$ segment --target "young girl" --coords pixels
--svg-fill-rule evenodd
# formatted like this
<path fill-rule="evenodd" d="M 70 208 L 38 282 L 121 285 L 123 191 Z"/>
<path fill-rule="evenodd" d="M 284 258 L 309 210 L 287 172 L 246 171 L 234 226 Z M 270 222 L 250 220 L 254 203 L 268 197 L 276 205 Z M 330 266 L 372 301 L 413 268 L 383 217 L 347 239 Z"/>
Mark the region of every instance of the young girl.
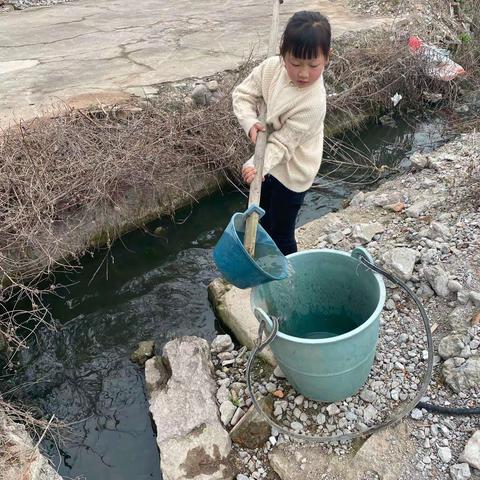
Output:
<path fill-rule="evenodd" d="M 271 57 L 262 62 L 233 92 L 233 104 L 234 112 L 249 138 L 255 143 L 259 131 L 265 131 L 265 127 L 257 121 L 257 104 L 263 100 L 267 106 L 266 122 L 269 134 L 265 155 L 260 206 L 267 212 L 260 221 L 284 255 L 296 252 L 295 227 L 296 218 L 307 191 L 312 185 L 321 163 L 323 148 L 323 135 L 326 106 L 326 95 L 323 80 L 323 71 L 330 57 L 331 29 L 327 18 L 317 12 L 302 11 L 293 15 L 288 22 L 281 41 L 280 56 Z M 257 173 L 254 167 L 252 158 L 243 165 L 242 176 L 247 185 L 251 183 Z"/>

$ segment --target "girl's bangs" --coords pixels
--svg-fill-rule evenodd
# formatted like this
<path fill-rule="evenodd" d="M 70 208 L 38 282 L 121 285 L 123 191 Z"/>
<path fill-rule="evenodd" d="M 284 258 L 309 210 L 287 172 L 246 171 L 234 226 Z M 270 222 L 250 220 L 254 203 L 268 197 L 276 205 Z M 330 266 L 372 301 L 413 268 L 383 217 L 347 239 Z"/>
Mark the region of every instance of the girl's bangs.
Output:
<path fill-rule="evenodd" d="M 300 30 L 294 33 L 287 41 L 286 50 L 290 52 L 295 57 L 299 59 L 309 60 L 312 59 L 317 58 L 321 50 L 321 45 L 320 47 L 321 40 L 316 30 L 314 29 L 309 29 L 307 30 Z"/>

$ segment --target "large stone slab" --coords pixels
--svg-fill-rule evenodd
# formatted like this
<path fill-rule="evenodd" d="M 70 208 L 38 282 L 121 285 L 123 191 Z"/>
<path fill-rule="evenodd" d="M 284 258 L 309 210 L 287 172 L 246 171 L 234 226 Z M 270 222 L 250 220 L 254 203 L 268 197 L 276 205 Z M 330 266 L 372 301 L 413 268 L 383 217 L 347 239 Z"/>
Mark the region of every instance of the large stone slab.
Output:
<path fill-rule="evenodd" d="M 258 337 L 258 328 L 259 324 L 252 311 L 250 301 L 251 289 L 242 290 L 232 286 L 221 279 L 215 279 L 209 286 L 209 298 L 218 318 L 231 330 L 237 340 L 249 349 L 253 348 L 255 342 Z M 276 366 L 276 361 L 270 349 L 266 347 L 258 356 L 273 366 Z"/>
<path fill-rule="evenodd" d="M 342 460 L 336 455 L 326 453 L 325 447 L 321 445 L 303 446 L 296 444 L 283 444 L 275 447 L 270 456 L 270 463 L 282 480 L 303 480 L 307 478 L 318 478 L 318 472 L 322 472 L 325 478 L 331 480 L 362 480 L 366 478 L 380 478 L 384 480 L 398 480 L 404 471 L 409 458 L 414 454 L 416 448 L 406 423 L 402 423 L 375 433 L 366 440 L 356 454 L 351 454 Z M 423 478 L 412 476 L 411 478 Z"/>
<path fill-rule="evenodd" d="M 16 119 L 29 119 L 48 110 L 89 100 L 91 105 L 101 102 L 115 103 L 130 89 L 191 77 L 201 77 L 236 67 L 246 59 L 251 51 L 260 56 L 266 52 L 271 20 L 271 2 L 256 0 L 246 2 L 215 0 L 192 1 L 138 0 L 134 3 L 128 0 L 83 0 L 63 5 L 3 13 L 0 18 L 0 128 L 5 127 Z M 330 18 L 335 37 L 347 31 L 360 30 L 392 22 L 389 18 L 362 17 L 349 11 L 344 0 L 320 0 L 314 1 L 290 0 L 281 7 L 281 28 L 296 10 L 318 9 Z"/>
<path fill-rule="evenodd" d="M 212 377 L 212 368 L 209 345 L 205 340 L 195 337 L 182 337 L 166 344 L 163 350 L 163 356 L 160 362 L 157 356 L 147 361 L 146 368 L 146 380 L 150 394 L 150 408 L 157 431 L 157 443 L 160 450 L 162 474 L 165 480 L 185 480 L 194 478 L 198 480 L 223 480 L 232 479 L 233 475 L 228 459 L 231 448 L 230 437 L 221 424 L 215 399 L 216 385 Z"/>

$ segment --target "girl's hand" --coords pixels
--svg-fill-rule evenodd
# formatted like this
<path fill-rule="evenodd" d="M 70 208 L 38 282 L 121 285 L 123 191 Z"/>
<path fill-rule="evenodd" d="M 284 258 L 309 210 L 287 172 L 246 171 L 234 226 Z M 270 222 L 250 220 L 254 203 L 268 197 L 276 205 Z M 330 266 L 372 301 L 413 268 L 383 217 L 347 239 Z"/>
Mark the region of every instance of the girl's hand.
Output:
<path fill-rule="evenodd" d="M 242 177 L 245 183 L 249 185 L 253 182 L 254 179 L 257 172 L 257 171 L 254 167 L 250 166 L 246 166 L 242 168 Z"/>
<path fill-rule="evenodd" d="M 249 132 L 249 137 L 254 144 L 256 143 L 257 137 L 259 131 L 265 132 L 266 130 L 264 126 L 261 123 L 257 122 L 251 128 Z"/>

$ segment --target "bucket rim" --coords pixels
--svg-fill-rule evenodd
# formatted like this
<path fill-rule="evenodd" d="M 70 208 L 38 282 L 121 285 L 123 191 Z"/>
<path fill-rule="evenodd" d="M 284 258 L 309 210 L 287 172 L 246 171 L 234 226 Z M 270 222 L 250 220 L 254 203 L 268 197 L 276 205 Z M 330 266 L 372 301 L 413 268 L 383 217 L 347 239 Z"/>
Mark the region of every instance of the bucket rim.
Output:
<path fill-rule="evenodd" d="M 265 229 L 259 224 L 258 224 L 257 228 L 262 228 L 271 240 L 273 244 L 279 253 L 279 257 L 282 257 L 285 261 L 285 273 L 278 275 L 274 275 L 263 269 L 251 256 L 247 251 L 244 246 L 239 237 L 237 231 L 235 227 L 234 220 L 237 216 L 243 216 L 246 214 L 242 212 L 237 212 L 232 215 L 231 220 L 233 229 L 235 232 L 235 241 L 239 244 L 242 251 L 247 258 L 251 265 L 255 267 L 256 270 L 260 272 L 271 280 L 285 280 L 288 276 L 288 261 L 284 255 L 281 252 L 278 247 Z M 252 286 L 256 286 L 259 284 L 256 283 Z"/>
<path fill-rule="evenodd" d="M 275 336 L 294 343 L 312 345 L 324 345 L 346 340 L 360 333 L 367 328 L 374 322 L 376 318 L 379 318 L 384 306 L 386 298 L 386 289 L 381 275 L 370 270 L 376 280 L 379 287 L 379 300 L 376 308 L 369 318 L 356 328 L 340 335 L 323 339 L 309 339 L 286 334 L 278 330 Z M 313 253 L 325 253 L 342 255 L 360 263 L 360 260 L 352 256 L 351 252 L 347 252 L 333 249 L 314 249 L 297 252 L 286 256 L 287 259 L 297 256 Z M 250 297 L 251 302 L 253 309 L 253 288 Z"/>

